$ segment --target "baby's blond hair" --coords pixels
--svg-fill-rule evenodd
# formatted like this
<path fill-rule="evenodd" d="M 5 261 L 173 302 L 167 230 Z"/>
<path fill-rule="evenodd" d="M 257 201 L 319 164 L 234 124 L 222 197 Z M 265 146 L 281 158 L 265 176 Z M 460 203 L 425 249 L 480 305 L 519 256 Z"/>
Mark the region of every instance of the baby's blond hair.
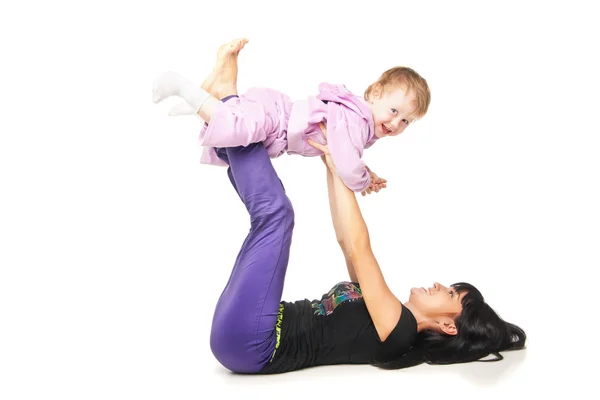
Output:
<path fill-rule="evenodd" d="M 400 87 L 406 88 L 407 93 L 412 92 L 415 94 L 415 114 L 417 118 L 423 117 L 427 112 L 431 99 L 430 90 L 426 80 L 411 68 L 399 66 L 390 69 L 386 71 L 379 77 L 377 81 L 370 85 L 366 90 L 364 94 L 365 101 L 369 101 L 369 97 L 373 90 L 378 88 L 383 92 L 391 88 L 394 89 Z"/>

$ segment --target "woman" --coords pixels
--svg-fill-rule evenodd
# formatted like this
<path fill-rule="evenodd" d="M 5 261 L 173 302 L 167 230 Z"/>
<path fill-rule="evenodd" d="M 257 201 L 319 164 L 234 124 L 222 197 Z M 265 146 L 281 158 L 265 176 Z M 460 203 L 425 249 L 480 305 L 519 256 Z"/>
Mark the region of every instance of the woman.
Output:
<path fill-rule="evenodd" d="M 337 174 L 326 146 L 310 143 L 325 153 L 331 213 L 337 237 L 345 256 L 351 282 L 340 282 L 318 301 L 303 300 L 292 303 L 281 301 L 294 223 L 293 208 L 261 142 L 245 147 L 216 149 L 218 156 L 229 165 L 228 171 L 229 179 L 249 212 L 251 219 L 251 229 L 238 255 L 230 278 L 216 306 L 211 333 L 211 348 L 218 361 L 234 373 L 281 373 L 319 365 L 344 364 L 371 364 L 385 368 L 401 368 L 422 363 L 441 364 L 474 361 L 493 353 L 501 360 L 500 351 L 524 348 L 526 336 L 520 328 L 504 321 L 485 303 L 480 292 L 470 284 L 460 283 L 448 288 L 436 283 L 429 289 L 412 288 L 408 301 L 402 304 L 388 288 L 371 248 L 368 231 L 353 192 L 344 185 Z"/>

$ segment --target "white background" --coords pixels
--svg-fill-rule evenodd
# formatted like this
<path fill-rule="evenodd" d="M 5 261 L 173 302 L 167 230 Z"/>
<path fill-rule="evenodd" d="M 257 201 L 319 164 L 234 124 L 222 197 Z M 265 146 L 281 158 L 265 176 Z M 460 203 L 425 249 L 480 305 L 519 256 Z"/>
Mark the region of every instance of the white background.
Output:
<path fill-rule="evenodd" d="M 599 152 L 597 39 L 600 33 L 589 1 L 426 2 L 374 1 L 351 3 L 343 1 L 185 1 L 121 2 L 14 2 L 0 8 L 0 37 L 2 42 L 0 120 L 0 399 L 200 399 L 234 395 L 252 399 L 297 399 L 343 397 L 447 397 L 523 398 L 536 394 L 584 394 L 592 383 L 592 366 L 584 367 L 583 360 L 596 360 L 598 281 L 592 278 L 599 266 Z M 201 122 L 195 117 L 167 117 L 173 98 L 157 105 L 151 102 L 152 81 L 161 73 L 172 69 L 199 83 L 210 73 L 218 46 L 240 35 L 251 39 L 240 55 L 239 90 L 262 85 L 283 90 L 295 99 L 315 94 L 319 82 L 343 83 L 358 95 L 388 67 L 407 64 L 422 74 L 431 86 L 432 101 L 428 115 L 398 138 L 383 140 L 364 153 L 367 163 L 390 183 L 383 192 L 359 199 L 371 236 L 374 250 L 390 286 L 402 301 L 407 301 L 410 287 L 467 280 L 477 286 L 502 317 L 523 327 L 528 335 L 528 350 L 506 354 L 503 362 L 436 367 L 425 365 L 389 373 L 369 366 L 323 367 L 271 377 L 232 376 L 212 357 L 208 340 L 213 309 L 249 225 L 245 210 L 227 180 L 225 169 L 199 164 L 201 150 L 196 141 Z M 295 207 L 296 224 L 284 296 L 286 300 L 318 297 L 348 275 L 329 220 L 324 169 L 319 159 L 285 155 L 273 161 Z"/>

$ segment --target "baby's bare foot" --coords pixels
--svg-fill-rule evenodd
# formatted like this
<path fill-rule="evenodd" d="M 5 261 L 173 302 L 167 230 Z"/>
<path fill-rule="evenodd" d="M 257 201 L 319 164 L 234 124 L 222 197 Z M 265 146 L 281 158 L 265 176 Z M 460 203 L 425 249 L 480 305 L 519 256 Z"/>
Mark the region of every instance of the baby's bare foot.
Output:
<path fill-rule="evenodd" d="M 237 93 L 237 60 L 239 53 L 248 41 L 245 37 L 241 39 L 236 39 L 220 47 L 217 53 L 217 58 L 216 63 L 211 73 L 202 85 L 203 89 L 215 97 L 220 98 Z"/>

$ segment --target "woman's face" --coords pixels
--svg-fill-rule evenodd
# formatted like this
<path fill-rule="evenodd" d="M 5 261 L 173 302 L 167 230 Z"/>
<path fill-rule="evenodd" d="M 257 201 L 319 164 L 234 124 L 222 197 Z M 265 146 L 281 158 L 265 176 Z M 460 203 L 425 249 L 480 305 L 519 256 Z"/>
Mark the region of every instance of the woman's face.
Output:
<path fill-rule="evenodd" d="M 462 299 L 467 292 L 459 293 L 454 289 L 446 287 L 436 282 L 429 288 L 412 288 L 410 294 L 409 301 L 413 306 L 417 308 L 422 315 L 431 318 L 435 318 L 441 316 L 445 316 L 451 318 L 457 317 L 462 311 Z"/>

